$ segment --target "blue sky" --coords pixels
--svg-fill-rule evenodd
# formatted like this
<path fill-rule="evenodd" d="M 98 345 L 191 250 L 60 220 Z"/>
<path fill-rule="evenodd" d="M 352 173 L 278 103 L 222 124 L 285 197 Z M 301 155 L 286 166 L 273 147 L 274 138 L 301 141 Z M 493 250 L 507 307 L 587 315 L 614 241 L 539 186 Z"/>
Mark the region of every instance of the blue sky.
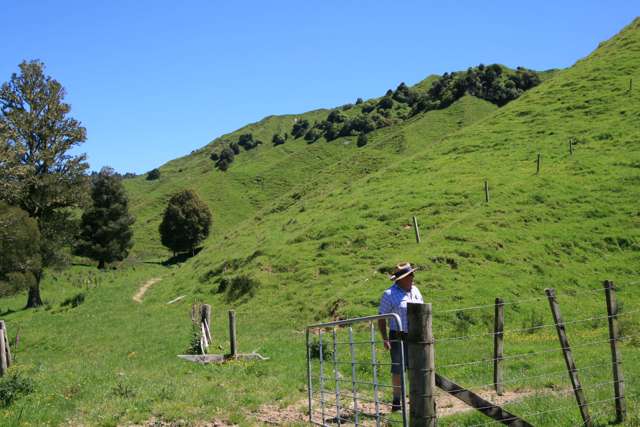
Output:
<path fill-rule="evenodd" d="M 410 85 L 431 74 L 464 69 L 475 64 L 497 62 L 514 67 L 519 65 L 540 70 L 570 66 L 633 20 L 640 10 L 636 1 L 556 1 L 550 2 L 488 1 L 356 1 L 346 0 L 252 1 L 90 1 L 0 0 L 3 41 L 0 45 L 0 81 L 7 81 L 22 60 L 39 59 L 47 65 L 47 73 L 64 84 L 73 115 L 87 128 L 88 138 L 78 151 L 87 152 L 93 170 L 109 165 L 119 171 L 142 173 L 204 145 L 216 137 L 271 114 L 298 113 L 317 108 L 328 108 L 363 98 L 378 96 L 403 81 Z"/>

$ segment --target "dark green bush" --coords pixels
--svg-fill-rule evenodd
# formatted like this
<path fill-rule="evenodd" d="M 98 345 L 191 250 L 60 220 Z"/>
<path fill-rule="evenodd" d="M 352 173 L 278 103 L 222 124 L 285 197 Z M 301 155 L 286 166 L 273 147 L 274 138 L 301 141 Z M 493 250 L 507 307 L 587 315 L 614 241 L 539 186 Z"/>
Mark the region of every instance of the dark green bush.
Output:
<path fill-rule="evenodd" d="M 360 134 L 358 137 L 357 142 L 357 146 L 360 147 L 366 146 L 368 142 L 368 138 L 366 134 Z"/>
<path fill-rule="evenodd" d="M 0 406 L 5 407 L 9 406 L 17 399 L 21 396 L 31 394 L 34 390 L 34 384 L 32 380 L 19 374 L 13 374 L 0 379 Z"/>
<path fill-rule="evenodd" d="M 253 297 L 257 291 L 260 286 L 260 282 L 256 279 L 246 275 L 240 275 L 233 278 L 226 289 L 226 295 L 227 301 L 234 301 L 244 297 Z"/>
<path fill-rule="evenodd" d="M 66 299 L 61 303 L 61 307 L 70 306 L 73 308 L 77 307 L 82 304 L 85 300 L 86 294 L 81 292 L 77 294 L 72 297 Z"/>
<path fill-rule="evenodd" d="M 156 180 L 160 178 L 160 172 L 158 168 L 155 168 L 147 173 L 146 181 L 147 180 Z"/>

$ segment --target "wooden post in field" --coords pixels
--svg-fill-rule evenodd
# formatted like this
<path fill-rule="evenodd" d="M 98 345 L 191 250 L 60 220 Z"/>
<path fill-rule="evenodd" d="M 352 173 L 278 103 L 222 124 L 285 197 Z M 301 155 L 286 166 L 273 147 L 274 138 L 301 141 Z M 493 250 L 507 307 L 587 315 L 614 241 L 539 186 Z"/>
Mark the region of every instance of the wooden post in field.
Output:
<path fill-rule="evenodd" d="M 556 297 L 554 288 L 546 288 L 545 292 L 548 298 L 554 321 L 568 371 L 575 395 L 583 421 L 583 425 L 587 427 L 591 427 L 592 425 L 588 410 L 586 398 L 578 377 L 577 370 L 571 351 L 564 324 Z"/>
<path fill-rule="evenodd" d="M 411 427 L 433 427 L 437 426 L 435 395 L 435 362 L 434 341 L 432 331 L 432 304 L 424 304 L 408 303 L 407 308 L 409 326 L 408 337 L 409 372 L 410 382 L 410 407 L 409 422 Z"/>
<path fill-rule="evenodd" d="M 4 337 L 2 336 L 0 340 L 0 376 L 4 376 L 7 370 L 8 366 L 6 352 L 6 347 Z M 4 331 L 0 331 L 1 334 Z"/>
<path fill-rule="evenodd" d="M 7 367 L 10 367 L 12 363 L 12 356 L 10 348 L 10 344 L 7 330 L 6 325 L 4 321 L 0 321 L 0 327 L 2 330 L 2 339 L 4 340 L 5 344 L 6 359 L 7 363 Z"/>
<path fill-rule="evenodd" d="M 624 421 L 626 416 L 626 404 L 624 394 L 624 379 L 621 367 L 621 355 L 618 346 L 619 335 L 618 320 L 617 321 L 618 309 L 614 283 L 610 281 L 605 281 L 604 284 L 608 317 L 609 335 L 612 359 L 614 385 L 614 389 L 616 416 L 616 420 L 619 424 Z"/>
<path fill-rule="evenodd" d="M 206 323 L 205 328 L 206 338 L 210 344 L 212 340 L 210 330 L 211 332 L 211 311 L 212 313 L 211 305 L 207 304 L 202 304 L 200 311 L 201 322 Z"/>
<path fill-rule="evenodd" d="M 569 150 L 571 156 L 573 153 L 573 138 L 570 138 L 569 141 Z"/>
<path fill-rule="evenodd" d="M 536 175 L 539 175 L 540 171 L 541 161 L 541 154 L 539 153 L 537 154 L 536 169 Z"/>
<path fill-rule="evenodd" d="M 632 78 L 630 78 L 629 83 L 629 93 L 631 93 L 632 89 Z"/>
<path fill-rule="evenodd" d="M 421 242 L 419 228 L 418 224 L 417 219 L 414 215 L 413 218 L 413 225 L 415 233 L 416 238 L 416 242 L 419 243 Z"/>
<path fill-rule="evenodd" d="M 498 395 L 503 395 L 503 374 L 502 370 L 503 350 L 504 313 L 504 301 L 500 298 L 495 298 L 494 339 L 494 356 L 493 360 L 494 364 L 494 386 L 495 390 Z"/>
<path fill-rule="evenodd" d="M 233 358 L 237 358 L 237 342 L 236 337 L 237 339 L 236 332 L 236 315 L 234 310 L 230 310 L 228 313 L 229 319 L 229 326 L 230 348 L 230 356 Z"/>
<path fill-rule="evenodd" d="M 489 201 L 489 187 L 488 182 L 485 178 L 484 184 L 484 188 L 485 198 L 486 203 L 490 202 Z"/>

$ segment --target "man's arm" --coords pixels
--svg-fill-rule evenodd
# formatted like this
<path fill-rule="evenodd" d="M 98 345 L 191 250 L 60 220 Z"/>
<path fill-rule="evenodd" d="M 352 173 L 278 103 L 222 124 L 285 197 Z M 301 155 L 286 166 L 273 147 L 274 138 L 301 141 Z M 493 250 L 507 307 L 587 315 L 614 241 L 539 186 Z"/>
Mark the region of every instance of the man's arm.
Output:
<path fill-rule="evenodd" d="M 388 338 L 387 331 L 387 324 L 386 319 L 383 318 L 378 320 L 378 327 L 384 343 L 384 347 L 388 350 L 391 346 Z"/>

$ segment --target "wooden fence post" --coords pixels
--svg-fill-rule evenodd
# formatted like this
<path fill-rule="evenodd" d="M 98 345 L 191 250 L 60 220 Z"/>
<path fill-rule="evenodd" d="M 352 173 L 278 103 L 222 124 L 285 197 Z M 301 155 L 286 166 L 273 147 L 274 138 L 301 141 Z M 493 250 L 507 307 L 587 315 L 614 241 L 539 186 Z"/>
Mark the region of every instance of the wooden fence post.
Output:
<path fill-rule="evenodd" d="M 582 418 L 584 426 L 589 427 L 593 426 L 588 412 L 588 407 L 585 395 L 579 380 L 576 366 L 574 362 L 566 332 L 555 293 L 554 288 L 546 288 L 545 292 L 549 301 L 550 306 L 559 339 L 563 352 L 564 358 Z"/>
<path fill-rule="evenodd" d="M 0 376 L 4 376 L 7 370 L 8 366 L 6 352 L 6 348 L 5 344 L 4 335 L 0 336 Z M 4 334 L 4 331 L 0 331 L 0 333 Z"/>
<path fill-rule="evenodd" d="M 626 404 L 624 394 L 624 379 L 621 366 L 621 355 L 618 346 L 619 335 L 618 320 L 617 321 L 618 309 L 614 283 L 610 281 L 605 281 L 604 284 L 606 300 L 608 318 L 610 345 L 611 350 L 613 371 L 616 420 L 619 423 L 624 421 L 626 416 Z"/>
<path fill-rule="evenodd" d="M 539 175 L 540 171 L 541 161 L 541 154 L 539 153 L 537 154 L 536 167 L 536 175 Z"/>
<path fill-rule="evenodd" d="M 630 78 L 629 83 L 629 93 L 631 93 L 632 89 L 632 82 L 633 84 L 632 78 Z"/>
<path fill-rule="evenodd" d="M 411 427 L 433 427 L 437 426 L 435 395 L 435 362 L 434 341 L 432 331 L 432 304 L 424 304 L 408 303 L 407 308 L 409 326 L 408 337 L 409 372 L 410 382 L 410 406 L 409 421 Z"/>
<path fill-rule="evenodd" d="M 418 224 L 417 219 L 414 215 L 413 217 L 413 224 L 416 238 L 416 242 L 419 243 L 421 242 L 419 228 Z"/>
<path fill-rule="evenodd" d="M 486 180 L 484 182 L 484 186 L 485 200 L 488 204 L 489 200 L 489 188 L 488 181 Z"/>
<path fill-rule="evenodd" d="M 504 301 L 500 298 L 496 298 L 495 301 L 494 335 L 494 384 L 495 390 L 498 395 L 503 395 L 503 374 L 502 370 L 503 348 L 504 315 Z"/>
<path fill-rule="evenodd" d="M 229 319 L 229 325 L 230 347 L 230 355 L 233 359 L 237 357 L 236 322 L 236 316 L 234 310 L 230 310 L 228 313 Z"/>
<path fill-rule="evenodd" d="M 569 150 L 571 156 L 573 153 L 573 138 L 570 138 L 569 141 Z"/>
<path fill-rule="evenodd" d="M 4 339 L 5 343 L 5 349 L 6 355 L 7 367 L 10 367 L 12 363 L 12 356 L 10 348 L 10 344 L 7 330 L 5 322 L 2 320 L 0 320 L 0 329 L 2 329 L 2 338 Z"/>
<path fill-rule="evenodd" d="M 206 322 L 205 330 L 207 335 L 206 337 L 209 343 L 213 342 L 212 341 L 211 332 L 211 314 L 212 312 L 211 305 L 207 304 L 202 304 L 200 311 L 201 322 Z"/>

